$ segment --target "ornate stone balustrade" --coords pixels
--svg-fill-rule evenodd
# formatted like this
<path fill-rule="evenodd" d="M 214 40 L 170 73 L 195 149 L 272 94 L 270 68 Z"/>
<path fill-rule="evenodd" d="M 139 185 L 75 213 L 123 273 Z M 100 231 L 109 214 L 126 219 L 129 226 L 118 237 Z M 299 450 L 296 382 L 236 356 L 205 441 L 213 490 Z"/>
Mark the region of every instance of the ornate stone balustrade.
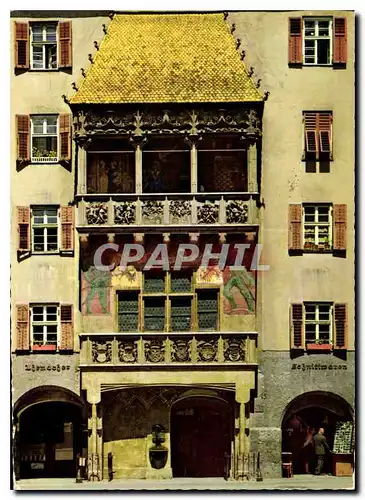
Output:
<path fill-rule="evenodd" d="M 257 336 L 256 332 L 244 333 L 217 332 L 217 333 L 144 333 L 128 334 L 124 333 L 96 334 L 80 334 L 81 340 L 81 354 L 80 359 L 81 365 L 97 367 L 118 366 L 128 367 L 137 366 L 184 365 L 215 365 L 242 364 L 257 364 Z"/>
<path fill-rule="evenodd" d="M 255 196 L 247 193 L 230 193 L 221 195 L 211 194 L 201 194 L 193 195 L 185 194 L 161 195 L 100 195 L 94 194 L 78 196 L 78 227 L 110 228 L 114 226 L 123 227 L 129 230 L 134 227 L 149 226 L 169 228 L 179 226 L 190 227 L 194 226 L 198 228 L 214 225 L 218 227 L 225 226 L 258 225 L 258 211 Z"/>

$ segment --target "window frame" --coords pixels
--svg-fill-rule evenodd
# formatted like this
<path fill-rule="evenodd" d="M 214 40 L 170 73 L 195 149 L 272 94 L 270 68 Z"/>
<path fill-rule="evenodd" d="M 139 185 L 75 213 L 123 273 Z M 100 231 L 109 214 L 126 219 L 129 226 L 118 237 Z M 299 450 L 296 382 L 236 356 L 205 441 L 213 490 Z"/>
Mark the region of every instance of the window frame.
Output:
<path fill-rule="evenodd" d="M 314 345 L 318 346 L 325 345 L 330 345 L 332 348 L 334 345 L 334 306 L 333 302 L 304 302 L 304 339 L 306 347 Z M 329 325 L 329 335 L 328 342 L 320 342 L 320 333 L 319 329 L 320 325 Z M 320 306 L 328 306 L 328 312 L 329 320 L 319 320 L 319 310 Z M 315 325 L 315 341 L 308 341 L 307 336 L 307 325 Z M 315 307 L 315 320 L 307 320 L 307 306 Z"/>
<path fill-rule="evenodd" d="M 39 206 L 31 206 L 31 252 L 34 254 L 58 254 L 60 251 L 60 221 L 59 206 L 49 205 L 41 205 Z M 34 222 L 34 209 L 43 209 L 44 215 L 48 220 L 48 215 L 44 213 L 48 209 L 55 209 L 56 211 L 57 223 L 53 223 L 47 222 L 41 224 Z M 57 227 L 57 250 L 48 250 L 48 229 Z M 43 237 L 44 239 L 43 250 L 35 250 L 34 231 L 37 228 L 44 228 Z"/>
<path fill-rule="evenodd" d="M 58 21 L 49 21 L 47 22 L 36 22 L 30 23 L 30 71 L 57 71 L 59 68 L 58 54 L 59 46 Z M 45 67 L 46 57 L 46 45 L 55 45 L 56 49 L 56 64 L 54 68 L 49 68 Z M 33 54 L 33 46 L 42 46 L 42 62 L 43 66 L 42 68 L 34 67 Z M 33 39 L 33 30 L 35 25 L 40 25 L 42 28 L 42 41 L 34 42 Z M 48 42 L 46 38 L 47 38 L 47 26 L 55 26 L 56 37 L 55 41 Z"/>
<path fill-rule="evenodd" d="M 30 145 L 31 159 L 31 163 L 43 163 L 47 164 L 52 163 L 59 163 L 59 114 L 34 114 L 30 116 Z M 39 157 L 33 156 L 33 139 L 38 137 L 44 138 L 51 137 L 56 137 L 56 156 L 54 157 L 49 156 Z M 34 132 L 34 118 L 43 118 L 43 130 L 42 134 Z M 47 118 L 52 118 L 51 117 L 56 118 L 56 133 L 47 133 L 47 127 L 52 125 L 48 125 Z"/>
<path fill-rule="evenodd" d="M 30 306 L 30 350 L 59 350 L 61 329 L 60 324 L 60 304 L 56 303 L 31 303 Z M 33 326 L 43 326 L 43 343 L 39 344 L 35 343 L 34 338 L 34 333 Z M 47 327 L 50 326 L 56 326 L 56 342 L 47 342 L 47 334 L 48 336 Z M 56 307 L 56 321 L 47 321 L 47 307 Z M 43 307 L 43 321 L 34 321 L 34 308 L 38 307 Z M 36 333 L 39 335 L 41 333 Z"/>
<path fill-rule="evenodd" d="M 302 64 L 305 66 L 333 66 L 333 40 L 334 36 L 333 29 L 333 17 L 312 17 L 303 17 L 302 26 L 302 52 L 303 56 Z M 317 40 L 329 39 L 329 63 L 320 63 L 316 62 L 318 54 L 318 45 Z M 315 62 L 306 62 L 306 55 L 305 51 L 306 45 L 306 40 L 314 41 L 314 56 Z M 313 21 L 315 24 L 315 36 L 306 36 L 305 29 L 305 25 L 307 21 Z M 319 23 L 319 22 L 328 21 L 328 36 L 321 36 L 318 34 L 319 30 Z"/>
<path fill-rule="evenodd" d="M 220 331 L 220 308 L 221 290 L 219 285 L 212 286 L 196 287 L 194 280 L 194 272 L 182 273 L 178 273 L 174 271 L 162 271 L 158 274 L 164 276 L 164 287 L 163 291 L 145 291 L 145 278 L 150 272 L 142 272 L 142 284 L 141 288 L 126 290 L 116 289 L 117 298 L 116 299 L 117 304 L 116 313 L 116 327 L 118 332 L 127 334 L 136 333 L 168 333 L 172 334 L 187 333 L 207 333 Z M 217 295 L 217 309 L 216 313 L 217 317 L 217 325 L 216 329 L 212 330 L 203 329 L 199 330 L 198 325 L 198 294 L 202 291 L 211 291 L 216 289 Z M 122 301 L 119 300 L 119 295 L 123 293 L 129 293 L 129 291 L 134 292 L 138 295 L 138 332 L 121 330 L 119 324 L 119 308 Z M 156 330 L 146 329 L 145 324 L 145 300 L 159 298 L 164 305 L 164 324 L 162 330 Z M 172 314 L 173 300 L 186 299 L 190 301 L 190 328 L 185 330 L 179 329 L 172 329 Z M 171 276 L 180 274 L 182 276 L 190 275 L 190 291 L 172 291 L 172 285 Z M 188 307 L 184 305 L 178 305 L 175 307 Z"/>
<path fill-rule="evenodd" d="M 182 332 L 187 333 L 194 331 L 195 318 L 194 315 L 194 308 L 193 306 L 196 294 L 193 285 L 193 272 L 190 273 L 190 291 L 177 292 L 172 290 L 172 285 L 171 278 L 173 273 L 175 275 L 180 273 L 166 271 L 160 271 L 158 275 L 164 275 L 164 291 L 158 292 L 145 292 L 145 279 L 149 272 L 143 272 L 142 289 L 141 297 L 142 303 L 142 318 L 143 332 L 150 333 L 156 332 L 153 330 L 147 330 L 145 326 L 145 299 L 152 298 L 164 298 L 164 327 L 162 331 L 172 333 L 180 333 L 180 330 L 172 330 L 172 303 L 171 299 L 176 298 L 190 298 L 191 307 L 190 318 L 190 330 L 182 330 Z M 186 276 L 186 273 L 181 273 L 181 276 Z"/>
<path fill-rule="evenodd" d="M 302 229 L 303 247 L 303 251 L 323 251 L 323 250 L 333 252 L 333 205 L 329 203 L 317 203 L 319 204 L 311 203 L 304 203 L 302 206 L 303 211 L 302 214 L 303 225 Z M 321 248 L 322 243 L 319 242 L 319 227 L 328 227 L 328 247 Z M 328 207 L 328 222 L 319 222 L 319 208 L 323 208 Z M 307 241 L 306 234 L 306 227 L 309 226 L 314 227 L 314 242 L 310 248 L 311 242 Z M 306 222 L 306 209 L 314 206 L 314 215 L 315 219 L 314 222 Z"/>

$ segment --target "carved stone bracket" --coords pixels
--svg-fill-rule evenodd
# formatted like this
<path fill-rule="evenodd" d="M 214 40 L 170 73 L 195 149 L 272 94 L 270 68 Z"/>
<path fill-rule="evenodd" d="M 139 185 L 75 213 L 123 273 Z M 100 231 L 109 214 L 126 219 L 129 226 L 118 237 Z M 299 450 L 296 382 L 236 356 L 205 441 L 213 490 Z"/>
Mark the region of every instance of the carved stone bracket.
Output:
<path fill-rule="evenodd" d="M 199 361 L 210 362 L 217 360 L 218 352 L 218 339 L 208 339 L 206 340 L 201 340 L 197 342 L 197 347 L 198 357 Z"/>
<path fill-rule="evenodd" d="M 191 205 L 190 201 L 186 200 L 171 200 L 169 206 L 170 219 L 170 223 L 174 224 L 175 223 L 190 223 L 191 213 Z"/>
<path fill-rule="evenodd" d="M 137 345 L 136 341 L 122 341 L 118 342 L 118 354 L 119 360 L 120 362 L 129 363 L 133 363 L 137 362 Z"/>
<path fill-rule="evenodd" d="M 81 246 L 84 248 L 86 248 L 89 242 L 89 234 L 87 233 L 81 233 L 79 237 L 80 245 Z"/>
<path fill-rule="evenodd" d="M 186 362 L 191 361 L 191 340 L 185 339 L 173 339 L 171 348 L 172 350 L 172 361 L 177 362 Z"/>
<path fill-rule="evenodd" d="M 246 342 L 244 339 L 237 337 L 231 337 L 224 340 L 224 356 L 225 360 L 233 362 L 245 361 L 246 347 Z"/>
<path fill-rule="evenodd" d="M 152 201 L 148 200 L 142 203 L 142 217 L 143 221 L 147 221 L 154 224 L 163 224 L 164 209 L 162 201 Z"/>
<path fill-rule="evenodd" d="M 248 205 L 246 201 L 240 200 L 232 200 L 227 202 L 226 211 L 226 219 L 227 223 L 243 224 L 247 223 L 248 219 Z"/>
<path fill-rule="evenodd" d="M 213 224 L 218 222 L 219 209 L 219 205 L 216 203 L 207 201 L 199 204 L 197 209 L 198 223 L 203 224 Z"/>
<path fill-rule="evenodd" d="M 136 207 L 134 202 L 127 201 L 123 202 L 119 202 L 114 208 L 114 223 L 120 225 L 127 225 L 134 224 L 136 219 Z"/>
<path fill-rule="evenodd" d="M 110 341 L 93 341 L 92 344 L 92 358 L 93 362 L 100 363 L 106 363 L 111 362 L 112 352 L 112 342 Z"/>
<path fill-rule="evenodd" d="M 106 203 L 100 203 L 95 202 L 89 203 L 86 207 L 86 215 L 87 223 L 91 225 L 98 225 L 107 224 L 108 220 L 108 208 Z"/>
<path fill-rule="evenodd" d="M 164 340 L 157 339 L 145 340 L 145 351 L 146 361 L 154 363 L 164 362 L 165 354 L 165 344 Z"/>

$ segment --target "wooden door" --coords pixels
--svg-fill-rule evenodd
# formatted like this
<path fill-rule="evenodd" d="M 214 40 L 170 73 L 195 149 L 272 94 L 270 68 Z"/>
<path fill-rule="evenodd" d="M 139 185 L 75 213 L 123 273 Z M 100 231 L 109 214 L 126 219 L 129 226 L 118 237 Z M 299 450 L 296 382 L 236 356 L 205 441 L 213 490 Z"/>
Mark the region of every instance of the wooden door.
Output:
<path fill-rule="evenodd" d="M 174 477 L 224 477 L 227 460 L 226 455 L 230 453 L 232 429 L 230 406 L 218 400 L 203 398 L 185 401 L 184 406 L 180 403 L 177 407 L 172 409 L 172 426 L 171 430 L 172 452 L 172 465 Z"/>

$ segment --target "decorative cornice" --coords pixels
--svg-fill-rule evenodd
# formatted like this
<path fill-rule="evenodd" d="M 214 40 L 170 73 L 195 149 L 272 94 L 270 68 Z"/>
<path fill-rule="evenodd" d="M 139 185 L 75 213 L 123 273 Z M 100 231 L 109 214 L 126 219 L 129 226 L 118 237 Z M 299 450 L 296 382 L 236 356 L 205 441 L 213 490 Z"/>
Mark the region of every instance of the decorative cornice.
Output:
<path fill-rule="evenodd" d="M 142 111 L 139 109 L 122 111 L 117 109 L 103 112 L 91 108 L 85 111 L 81 109 L 74 111 L 74 123 L 75 137 L 99 135 L 128 135 L 132 140 L 137 142 L 151 134 L 182 135 L 197 139 L 201 135 L 207 133 L 238 133 L 247 138 L 258 138 L 261 134 L 261 114 L 255 107 L 244 106 L 233 109 L 223 108 L 200 109 L 186 108 L 179 111 L 173 111 L 163 108 L 151 110 L 147 109 Z"/>

